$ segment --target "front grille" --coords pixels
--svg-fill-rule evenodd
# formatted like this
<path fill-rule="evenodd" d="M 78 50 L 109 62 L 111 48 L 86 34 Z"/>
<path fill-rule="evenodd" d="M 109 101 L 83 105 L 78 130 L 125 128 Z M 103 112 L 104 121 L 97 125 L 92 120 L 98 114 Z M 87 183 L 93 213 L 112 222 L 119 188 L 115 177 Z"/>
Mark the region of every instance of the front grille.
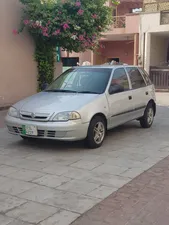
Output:
<path fill-rule="evenodd" d="M 25 120 L 41 121 L 47 121 L 49 119 L 50 115 L 49 113 L 34 113 L 21 111 L 20 113 L 20 117 Z"/>
<path fill-rule="evenodd" d="M 66 132 L 64 131 L 58 131 L 42 130 L 38 130 L 38 135 L 36 136 L 44 138 L 46 137 L 47 138 L 56 138 L 54 137 L 58 138 L 61 138 L 65 136 L 66 134 Z M 14 127 L 8 126 L 8 129 L 10 133 L 13 133 L 22 135 L 22 128 L 20 127 Z"/>

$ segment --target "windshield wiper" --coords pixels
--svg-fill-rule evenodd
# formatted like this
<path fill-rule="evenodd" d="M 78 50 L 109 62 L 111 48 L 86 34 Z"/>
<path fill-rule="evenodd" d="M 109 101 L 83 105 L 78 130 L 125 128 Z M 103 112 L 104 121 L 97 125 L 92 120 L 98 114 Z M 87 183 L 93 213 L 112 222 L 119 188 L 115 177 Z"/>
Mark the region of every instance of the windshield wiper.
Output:
<path fill-rule="evenodd" d="M 45 90 L 45 92 L 58 92 L 71 93 L 77 93 L 77 91 L 70 90 L 58 89 L 52 89 L 50 90 Z"/>
<path fill-rule="evenodd" d="M 91 94 L 100 94 L 100 93 L 92 91 L 79 91 L 78 93 Z"/>

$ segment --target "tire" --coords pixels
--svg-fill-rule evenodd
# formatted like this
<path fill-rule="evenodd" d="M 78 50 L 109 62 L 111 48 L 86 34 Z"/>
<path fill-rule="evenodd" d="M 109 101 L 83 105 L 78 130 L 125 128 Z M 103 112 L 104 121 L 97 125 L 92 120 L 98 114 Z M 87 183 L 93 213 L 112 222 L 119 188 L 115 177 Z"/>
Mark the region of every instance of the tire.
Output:
<path fill-rule="evenodd" d="M 86 143 L 89 149 L 90 147 L 90 149 L 99 148 L 101 146 L 105 138 L 106 132 L 106 123 L 104 118 L 100 116 L 97 116 L 93 118 L 90 123 L 88 130 L 87 138 L 86 139 Z"/>
<path fill-rule="evenodd" d="M 151 103 L 149 103 L 146 108 L 144 114 L 142 118 L 140 118 L 140 124 L 142 128 L 150 128 L 152 126 L 154 119 L 155 114 L 153 104 Z"/>

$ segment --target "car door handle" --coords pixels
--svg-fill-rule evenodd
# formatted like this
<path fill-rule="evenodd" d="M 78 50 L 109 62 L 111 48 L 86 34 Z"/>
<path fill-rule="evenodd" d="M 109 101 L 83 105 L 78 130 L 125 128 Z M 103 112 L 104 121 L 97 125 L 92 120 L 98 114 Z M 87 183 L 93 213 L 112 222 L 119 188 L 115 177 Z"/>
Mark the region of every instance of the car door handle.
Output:
<path fill-rule="evenodd" d="M 150 93 L 146 92 L 144 93 L 147 95 Z"/>
<path fill-rule="evenodd" d="M 129 100 L 132 100 L 132 96 L 128 96 Z"/>

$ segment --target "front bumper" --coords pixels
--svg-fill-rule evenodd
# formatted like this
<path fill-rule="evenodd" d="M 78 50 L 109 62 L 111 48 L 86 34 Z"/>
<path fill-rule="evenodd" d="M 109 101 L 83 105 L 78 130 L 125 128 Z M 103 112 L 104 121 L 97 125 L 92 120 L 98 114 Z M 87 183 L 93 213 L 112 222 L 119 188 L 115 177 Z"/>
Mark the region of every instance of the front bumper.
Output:
<path fill-rule="evenodd" d="M 72 141 L 81 140 L 86 138 L 88 129 L 89 123 L 82 123 L 81 120 L 74 121 L 60 122 L 45 122 L 33 121 L 25 120 L 18 118 L 11 117 L 7 115 L 5 120 L 9 133 L 22 136 L 38 138 L 47 139 L 51 139 L 67 141 Z M 22 126 L 25 125 L 32 125 L 37 127 L 38 134 L 37 136 L 33 136 L 23 135 L 22 132 Z"/>

